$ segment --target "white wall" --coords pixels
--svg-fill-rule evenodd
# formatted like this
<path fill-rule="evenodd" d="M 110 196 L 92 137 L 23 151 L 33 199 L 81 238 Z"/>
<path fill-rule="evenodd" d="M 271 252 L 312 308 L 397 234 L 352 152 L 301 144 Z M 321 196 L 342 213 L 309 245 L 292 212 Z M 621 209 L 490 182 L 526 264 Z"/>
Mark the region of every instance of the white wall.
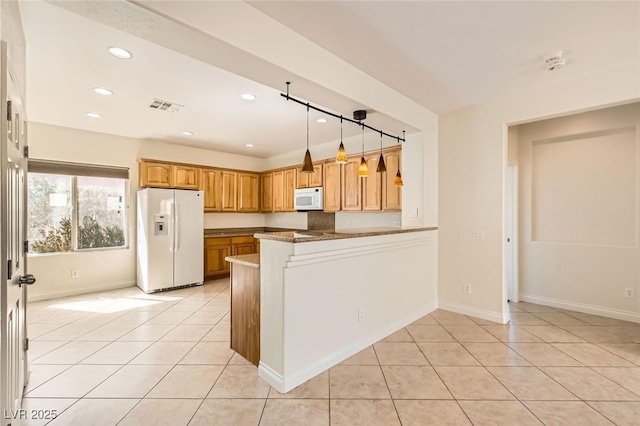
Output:
<path fill-rule="evenodd" d="M 264 169 L 264 160 L 256 158 L 180 146 L 154 141 L 148 141 L 29 122 L 29 134 L 30 156 L 34 158 L 129 167 L 130 175 L 128 239 L 130 246 L 126 249 L 102 250 L 67 254 L 29 255 L 29 271 L 38 278 L 38 283 L 29 288 L 29 298 L 32 300 L 135 284 L 136 268 L 135 244 L 136 238 L 135 204 L 138 178 L 137 158 L 148 158 L 258 171 Z M 225 227 L 264 226 L 264 218 L 258 214 L 205 214 L 205 226 Z M 71 279 L 71 269 L 77 269 L 81 272 L 79 278 Z"/>
<path fill-rule="evenodd" d="M 439 193 L 438 197 L 439 237 L 439 299 L 441 307 L 487 317 L 509 319 L 505 308 L 506 294 L 503 267 L 504 237 L 504 202 L 505 170 L 507 159 L 507 125 L 533 121 L 630 101 L 640 98 L 640 68 L 637 62 L 624 67 L 613 69 L 565 84 L 552 86 L 546 90 L 524 91 L 485 105 L 467 108 L 441 115 L 439 123 L 438 165 Z M 473 240 L 473 230 L 485 230 L 485 240 Z M 472 283 L 472 294 L 463 293 L 463 283 Z"/>
<path fill-rule="evenodd" d="M 639 150 L 640 103 L 627 105 L 512 127 L 519 140 L 520 188 L 519 198 L 520 274 L 519 278 L 521 299 L 599 313 L 640 321 L 640 279 L 638 238 L 640 231 L 637 226 L 640 215 L 637 205 L 640 198 Z M 633 288 L 638 296 L 634 299 L 624 297 L 624 288 Z"/>

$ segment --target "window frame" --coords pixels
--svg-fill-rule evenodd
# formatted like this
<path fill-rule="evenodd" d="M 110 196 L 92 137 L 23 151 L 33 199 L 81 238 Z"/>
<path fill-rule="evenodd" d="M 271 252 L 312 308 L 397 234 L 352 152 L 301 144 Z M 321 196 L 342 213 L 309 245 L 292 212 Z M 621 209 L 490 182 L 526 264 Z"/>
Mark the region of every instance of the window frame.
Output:
<path fill-rule="evenodd" d="M 124 214 L 123 228 L 124 240 L 124 244 L 120 246 L 87 248 L 79 248 L 78 239 L 78 213 L 79 209 L 78 184 L 78 175 L 65 174 L 71 177 L 71 251 L 40 253 L 29 250 L 26 255 L 35 257 L 44 256 L 69 255 L 97 251 L 128 250 L 130 247 L 130 237 L 129 232 L 130 216 L 130 177 L 120 177 L 88 175 L 87 177 L 99 177 L 115 179 L 121 179 L 124 184 L 123 206 Z M 56 176 L 62 176 L 66 173 L 58 173 L 46 171 L 31 171 L 34 173 Z M 33 160 L 36 162 L 47 164 L 55 164 L 58 162 L 52 162 L 44 160 Z M 78 167 L 85 167 L 90 168 L 92 165 L 77 164 Z M 27 186 L 28 188 L 29 173 L 27 171 Z M 95 166 L 97 170 L 106 166 Z M 28 203 L 29 195 L 28 190 L 26 195 Z M 127 175 L 129 174 L 129 168 L 126 168 Z M 57 163 L 63 165 L 72 163 Z M 124 170 L 125 168 L 119 168 Z"/>

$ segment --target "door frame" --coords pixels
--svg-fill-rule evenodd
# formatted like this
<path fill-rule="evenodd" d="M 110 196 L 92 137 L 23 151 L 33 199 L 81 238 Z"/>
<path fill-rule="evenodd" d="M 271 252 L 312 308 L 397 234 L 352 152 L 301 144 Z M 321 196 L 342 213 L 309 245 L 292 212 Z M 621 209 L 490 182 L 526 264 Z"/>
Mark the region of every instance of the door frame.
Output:
<path fill-rule="evenodd" d="M 506 170 L 505 191 L 505 238 L 504 242 L 505 246 L 504 255 L 504 271 L 506 283 L 506 299 L 515 302 L 519 302 L 519 267 L 518 238 L 518 195 L 519 168 L 517 163 L 507 162 Z M 508 267 L 509 259 L 511 262 L 511 269 L 510 274 Z M 511 214 L 510 227 L 507 217 Z"/>

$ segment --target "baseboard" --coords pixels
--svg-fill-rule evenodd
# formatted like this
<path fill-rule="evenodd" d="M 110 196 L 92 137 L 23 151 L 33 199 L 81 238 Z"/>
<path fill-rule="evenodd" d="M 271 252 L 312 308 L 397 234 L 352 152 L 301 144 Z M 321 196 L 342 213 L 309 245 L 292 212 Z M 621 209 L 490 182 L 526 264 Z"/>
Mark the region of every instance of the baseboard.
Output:
<path fill-rule="evenodd" d="M 457 313 L 471 316 L 502 324 L 506 324 L 510 318 L 508 312 L 501 313 L 499 312 L 490 311 L 474 307 L 443 301 L 439 301 L 438 304 L 439 309 L 441 309 Z"/>
<path fill-rule="evenodd" d="M 261 362 L 258 371 L 259 376 L 281 393 L 285 393 L 359 352 L 369 346 L 375 343 L 437 309 L 437 303 L 434 302 L 390 324 L 376 332 L 362 338 L 332 354 L 305 368 L 287 375 L 286 377 Z"/>
<path fill-rule="evenodd" d="M 65 288 L 58 290 L 34 294 L 30 294 L 29 289 L 27 292 L 27 300 L 31 302 L 78 295 L 82 294 L 99 292 L 102 291 L 112 290 L 134 286 L 136 285 L 136 281 L 122 281 L 120 282 L 116 282 L 92 286 L 84 286 L 76 288 Z"/>
<path fill-rule="evenodd" d="M 551 298 L 520 293 L 520 301 L 575 311 L 595 315 L 622 320 L 638 323 L 640 323 L 640 313 L 631 312 L 591 305 Z"/>

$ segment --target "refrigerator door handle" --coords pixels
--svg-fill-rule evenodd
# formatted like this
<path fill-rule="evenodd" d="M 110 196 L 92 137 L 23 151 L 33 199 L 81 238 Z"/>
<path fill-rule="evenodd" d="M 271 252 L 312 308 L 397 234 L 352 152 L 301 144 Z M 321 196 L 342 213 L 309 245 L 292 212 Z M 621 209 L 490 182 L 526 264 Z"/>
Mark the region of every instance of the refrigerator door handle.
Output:
<path fill-rule="evenodd" d="M 179 249 L 179 236 L 180 238 L 179 231 L 180 226 L 179 219 L 179 213 L 178 215 L 179 206 L 178 204 L 174 204 L 174 227 L 175 231 L 174 240 L 174 247 L 175 247 L 174 251 L 178 251 Z"/>

